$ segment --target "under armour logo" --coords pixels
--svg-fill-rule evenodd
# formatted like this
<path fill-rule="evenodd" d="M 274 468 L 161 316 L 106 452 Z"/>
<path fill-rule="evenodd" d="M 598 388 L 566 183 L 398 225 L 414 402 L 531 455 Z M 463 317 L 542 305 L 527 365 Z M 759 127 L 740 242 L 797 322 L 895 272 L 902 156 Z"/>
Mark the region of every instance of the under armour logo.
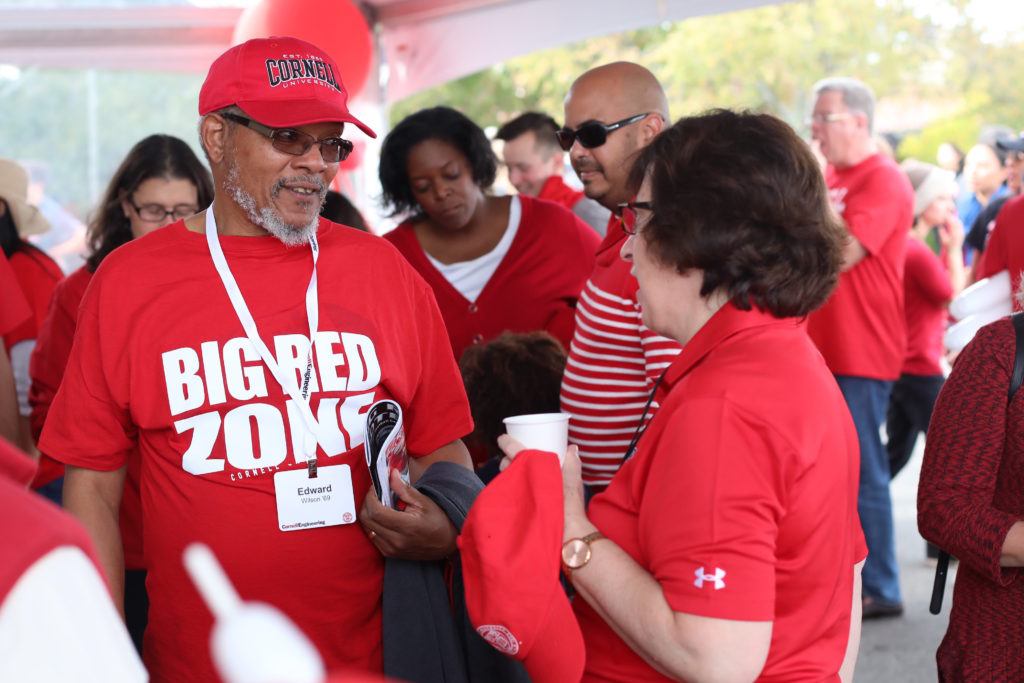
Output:
<path fill-rule="evenodd" d="M 706 581 L 713 582 L 715 590 L 722 590 L 725 586 L 724 578 L 727 572 L 720 568 L 715 568 L 714 574 L 706 574 L 703 565 L 694 571 L 696 578 L 693 584 L 700 590 Z"/>

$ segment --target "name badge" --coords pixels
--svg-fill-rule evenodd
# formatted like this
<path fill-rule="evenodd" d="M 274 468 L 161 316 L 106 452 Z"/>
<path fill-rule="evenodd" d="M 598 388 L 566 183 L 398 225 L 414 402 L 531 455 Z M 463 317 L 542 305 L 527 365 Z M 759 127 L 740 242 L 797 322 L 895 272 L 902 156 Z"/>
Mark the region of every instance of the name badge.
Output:
<path fill-rule="evenodd" d="M 307 468 L 276 472 L 274 480 L 279 526 L 280 531 L 292 531 L 353 523 L 356 519 L 356 512 L 350 465 L 319 467 L 317 477 L 309 478 Z"/>

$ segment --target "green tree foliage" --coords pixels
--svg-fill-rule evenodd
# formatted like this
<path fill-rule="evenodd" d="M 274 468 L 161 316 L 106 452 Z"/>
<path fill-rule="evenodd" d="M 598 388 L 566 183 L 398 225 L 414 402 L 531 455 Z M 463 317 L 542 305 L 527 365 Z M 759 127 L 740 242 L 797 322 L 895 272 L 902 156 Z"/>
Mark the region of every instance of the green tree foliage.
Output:
<path fill-rule="evenodd" d="M 934 103 L 939 111 L 952 112 L 921 131 L 913 131 L 905 144 L 912 154 L 931 159 L 939 143 L 948 139 L 969 148 L 985 123 L 1018 123 L 1023 99 L 1017 86 L 1024 61 L 1019 42 L 999 43 L 988 42 L 967 11 L 971 0 L 804 0 L 727 14 L 695 18 L 659 27 L 599 38 L 518 58 L 398 102 L 391 111 L 392 124 L 420 108 L 444 103 L 464 111 L 483 126 L 498 125 L 525 109 L 540 109 L 560 118 L 563 96 L 574 78 L 589 67 L 615 60 L 637 61 L 649 67 L 664 84 L 675 116 L 715 107 L 750 108 L 774 113 L 805 133 L 804 121 L 812 105 L 811 88 L 818 79 L 830 75 L 850 75 L 870 83 L 880 100 Z"/>

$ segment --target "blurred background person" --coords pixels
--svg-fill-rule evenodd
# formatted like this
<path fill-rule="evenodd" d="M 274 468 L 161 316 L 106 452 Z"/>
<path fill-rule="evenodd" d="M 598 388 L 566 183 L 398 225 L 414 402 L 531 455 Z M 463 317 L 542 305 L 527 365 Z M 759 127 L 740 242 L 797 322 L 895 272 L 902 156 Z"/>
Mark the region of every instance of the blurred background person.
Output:
<path fill-rule="evenodd" d="M 964 245 L 974 253 L 971 260 L 972 271 L 968 278 L 973 278 L 973 272 L 977 267 L 978 261 L 987 244 L 988 237 L 995 225 L 996 218 L 1006 202 L 1021 193 L 1022 185 L 1022 170 L 1024 170 L 1024 137 L 1004 138 L 997 139 L 997 147 L 1005 153 L 1004 167 L 1006 172 L 1006 193 L 992 200 L 979 214 L 972 225 L 965 225 L 967 232 Z"/>
<path fill-rule="evenodd" d="M 495 197 L 488 193 L 496 175 L 497 159 L 483 130 L 464 115 L 449 107 L 437 107 L 416 112 L 397 124 L 383 142 L 379 169 L 384 205 L 392 214 L 409 217 L 386 236 L 431 286 L 445 322 L 456 361 L 470 345 L 482 343 L 505 331 L 522 332 L 546 330 L 567 347 L 573 334 L 576 300 L 594 264 L 599 238 L 585 223 L 561 206 L 527 196 Z"/>
<path fill-rule="evenodd" d="M 966 275 L 962 252 L 963 228 L 956 213 L 955 198 L 958 189 L 953 174 L 930 164 L 908 159 L 902 165 L 915 191 L 914 223 L 908 234 L 904 273 L 905 314 L 907 327 L 907 350 L 900 377 L 894 384 L 887 413 L 886 428 L 888 436 L 887 449 L 893 478 L 909 461 L 919 435 L 927 430 L 934 404 L 944 380 L 941 362 L 944 354 L 943 338 L 948 318 L 948 304 L 965 287 Z M 941 246 L 941 256 L 936 256 L 925 242 L 932 229 L 937 229 Z"/>
<path fill-rule="evenodd" d="M 1014 326 L 1008 317 L 981 328 L 971 342 L 960 352 L 936 403 L 928 432 L 918 491 L 918 526 L 923 537 L 959 559 L 948 628 L 936 654 L 939 681 L 1024 681 L 1024 582 L 1020 579 L 1024 560 L 1024 421 L 1024 391 L 1017 391 L 1008 402 L 1017 341 Z"/>
<path fill-rule="evenodd" d="M 19 434 L 14 441 L 23 451 L 35 454 L 34 442 L 29 425 L 29 360 L 56 285 L 64 276 L 57 263 L 44 252 L 29 242 L 27 237 L 45 233 L 51 227 L 37 208 L 28 202 L 29 177 L 27 171 L 12 160 L 0 159 L 0 244 L 14 274 L 22 294 L 29 304 L 32 315 L 18 326 L 5 334 L 3 340 L 8 353 L 16 386 L 19 414 Z"/>
<path fill-rule="evenodd" d="M 572 211 L 603 237 L 606 232 L 610 211 L 586 196 L 582 190 L 572 188 L 564 182 L 565 156 L 558 143 L 556 133 L 559 127 L 552 117 L 538 112 L 526 112 L 507 122 L 498 129 L 495 138 L 504 142 L 502 146 L 502 158 L 507 169 L 509 181 L 520 194 L 555 202 Z"/>
<path fill-rule="evenodd" d="M 72 347 L 81 300 L 94 273 L 105 258 L 118 247 L 177 220 L 194 214 L 212 202 L 213 188 L 210 174 L 185 142 L 170 135 L 152 135 L 134 145 L 111 178 L 89 227 L 88 236 L 90 252 L 85 265 L 70 275 L 57 286 L 52 305 L 40 330 L 39 340 L 31 360 L 32 428 L 36 439 L 41 432 L 51 404 L 60 386 Z M 129 457 L 126 466 L 127 472 L 120 516 L 126 573 L 125 584 L 125 615 L 130 634 L 139 650 L 148 612 L 142 545 L 141 505 L 139 497 L 139 458 Z M 60 505 L 64 465 L 42 454 L 40 466 L 32 486 Z"/>
<path fill-rule="evenodd" d="M 14 377 L 6 345 L 2 338 L 7 334 L 31 318 L 31 310 L 23 295 L 14 273 L 6 257 L 0 253 L 0 437 L 14 444 L 21 432 L 21 423 Z"/>
<path fill-rule="evenodd" d="M 364 218 L 357 208 L 345 195 L 333 190 L 328 190 L 319 214 L 333 222 L 352 227 L 364 232 L 369 232 L 368 226 Z"/>
<path fill-rule="evenodd" d="M 851 680 L 859 639 L 859 563 L 866 553 L 857 513 L 857 436 L 850 414 L 828 366 L 807 335 L 802 319 L 825 301 L 838 282 L 845 235 L 829 207 L 821 170 L 807 146 L 788 125 L 770 115 L 717 111 L 681 120 L 661 133 L 640 153 L 631 174 L 637 197 L 622 211 L 637 213 L 621 252 L 636 274 L 644 323 L 683 346 L 656 389 L 661 405 L 631 457 L 585 511 L 578 458 L 570 448 L 563 467 L 565 506 L 562 561 L 577 593 L 574 608 L 586 645 L 586 680 L 629 682 L 675 680 Z M 519 443 L 503 435 L 502 449 L 514 458 Z"/>
<path fill-rule="evenodd" d="M 953 173 L 958 182 L 963 171 L 965 154 L 953 141 L 945 141 L 938 146 L 936 154 L 936 162 L 940 168 L 944 169 Z"/>
<path fill-rule="evenodd" d="M 966 155 L 964 164 L 965 190 L 957 200 L 957 208 L 962 224 L 971 227 L 983 209 L 992 201 L 1000 198 L 1009 192 L 1005 185 L 1007 174 L 1005 166 L 1006 152 L 997 146 L 994 138 L 990 141 L 980 141 L 971 148 Z"/>
<path fill-rule="evenodd" d="M 34 461 L 0 437 L 0 517 L 5 521 L 0 542 L 0 681 L 74 681 L 82 683 L 143 683 L 148 677 L 108 591 L 91 540 L 82 525 L 70 515 L 25 490 L 34 470 Z"/>
<path fill-rule="evenodd" d="M 467 441 L 475 451 L 483 451 L 488 459 L 476 472 L 486 484 L 497 475 L 500 452 L 497 443 L 498 437 L 506 431 L 503 419 L 515 415 L 560 412 L 559 392 L 566 361 L 566 352 L 558 341 L 545 332 L 504 333 L 488 343 L 469 347 L 460 359 L 460 368 L 474 422 L 474 430 Z"/>
<path fill-rule="evenodd" d="M 863 571 L 864 618 L 899 616 L 903 612 L 890 488 L 891 473 L 888 456 L 880 436 L 893 384 L 899 377 L 906 351 L 903 276 L 908 227 L 913 223 L 914 192 L 907 177 L 892 160 L 877 151 L 873 138 L 875 95 L 866 84 L 853 78 L 835 77 L 819 81 L 814 87 L 815 102 L 811 118 L 811 132 L 829 163 L 825 171 L 830 200 L 848 235 L 844 249 L 842 270 L 838 286 L 826 303 L 808 317 L 808 331 L 835 376 L 857 428 L 860 451 L 859 513 L 870 552 Z"/>

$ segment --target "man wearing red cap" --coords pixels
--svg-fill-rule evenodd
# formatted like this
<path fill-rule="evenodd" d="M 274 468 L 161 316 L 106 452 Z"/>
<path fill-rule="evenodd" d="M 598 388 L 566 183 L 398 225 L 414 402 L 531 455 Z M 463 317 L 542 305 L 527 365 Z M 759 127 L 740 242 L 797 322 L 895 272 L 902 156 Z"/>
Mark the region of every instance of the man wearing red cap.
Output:
<path fill-rule="evenodd" d="M 328 186 L 353 144 L 341 137 L 346 122 L 373 136 L 373 132 L 348 111 L 346 91 L 333 59 L 314 46 L 291 38 L 248 40 L 215 60 L 199 95 L 200 139 L 216 180 L 212 207 L 130 243 L 110 256 L 97 272 L 82 305 L 74 350 L 40 442 L 41 450 L 68 465 L 63 500 L 90 530 L 119 605 L 122 573 L 117 521 L 126 454 L 136 449 L 141 458 L 141 491 L 150 610 L 143 655 L 154 681 L 215 681 L 207 643 L 211 618 L 184 573 L 180 556 L 188 542 L 203 541 L 220 557 L 243 598 L 268 602 L 283 610 L 314 642 L 328 665 L 378 671 L 382 668 L 381 627 L 382 554 L 410 559 L 441 559 L 455 550 L 455 530 L 438 507 L 394 476 L 391 486 L 407 504 L 403 512 L 383 508 L 373 495 L 363 453 L 365 412 L 374 401 L 391 398 L 402 406 L 413 480 L 434 461 L 470 462 L 460 438 L 472 428 L 465 396 L 432 291 L 384 240 L 319 219 L 318 212 Z"/>

